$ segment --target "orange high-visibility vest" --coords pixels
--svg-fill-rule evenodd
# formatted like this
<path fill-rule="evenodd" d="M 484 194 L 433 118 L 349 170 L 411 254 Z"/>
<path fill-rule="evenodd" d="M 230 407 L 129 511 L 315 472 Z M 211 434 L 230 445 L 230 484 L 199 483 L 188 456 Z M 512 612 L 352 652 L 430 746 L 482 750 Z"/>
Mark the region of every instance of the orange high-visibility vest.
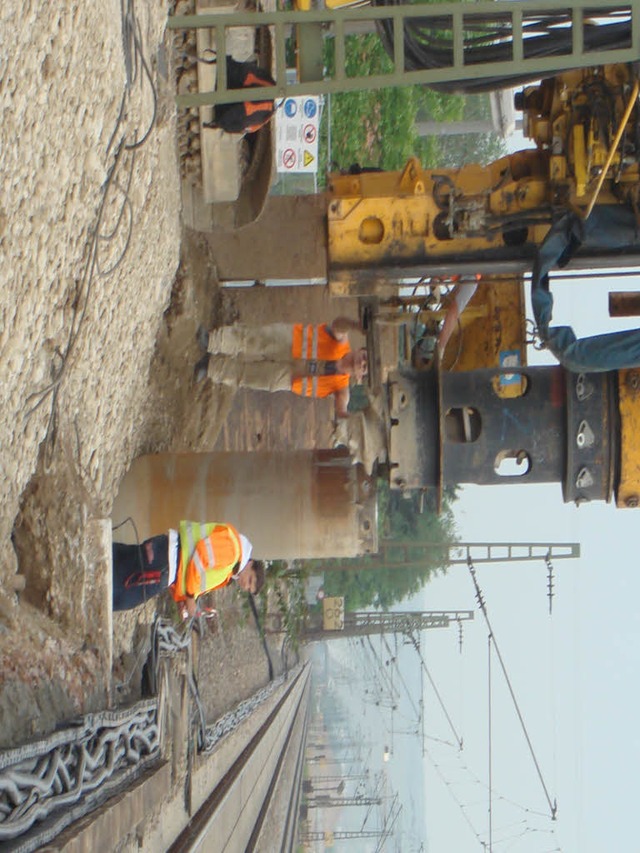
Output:
<path fill-rule="evenodd" d="M 292 355 L 293 359 L 336 361 L 351 351 L 349 341 L 337 341 L 328 329 L 327 324 L 316 325 L 296 324 L 293 326 L 292 349 Z M 339 390 L 349 387 L 349 374 L 338 374 L 325 376 L 312 376 L 296 378 L 292 381 L 292 391 L 303 396 L 320 398 L 325 397 Z"/>
<path fill-rule="evenodd" d="M 205 524 L 182 521 L 179 528 L 180 542 L 180 556 L 176 579 L 171 588 L 172 595 L 176 601 L 183 601 L 187 595 L 195 597 L 229 583 L 236 564 L 242 559 L 242 549 L 239 533 L 232 525 L 215 523 Z"/>

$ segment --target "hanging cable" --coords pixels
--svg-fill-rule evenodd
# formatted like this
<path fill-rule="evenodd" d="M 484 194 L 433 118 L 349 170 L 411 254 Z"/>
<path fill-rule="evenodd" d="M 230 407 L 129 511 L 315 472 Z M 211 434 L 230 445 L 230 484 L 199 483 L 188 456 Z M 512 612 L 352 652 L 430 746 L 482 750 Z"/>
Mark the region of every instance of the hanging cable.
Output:
<path fill-rule="evenodd" d="M 498 793 L 494 789 L 493 794 L 494 802 L 500 802 L 511 806 L 528 815 L 547 818 L 548 814 L 546 811 L 542 811 L 528 807 L 510 798 Z M 470 776 L 472 782 L 478 785 L 484 790 L 488 790 L 487 783 L 480 778 L 466 763 L 461 763 L 461 769 Z"/>
<path fill-rule="evenodd" d="M 451 797 L 457 806 L 469 828 L 482 848 L 486 850 L 486 845 L 481 839 L 480 833 L 476 829 L 468 815 L 466 808 L 460 801 L 454 792 L 451 785 L 445 777 L 436 761 L 432 757 L 428 749 L 425 749 L 425 754 L 442 783 L 448 791 Z"/>
<path fill-rule="evenodd" d="M 457 743 L 459 750 L 463 750 L 463 740 L 458 734 L 454 726 L 448 711 L 440 694 L 433 678 L 423 658 L 417 641 L 412 631 L 408 635 L 417 652 L 423 669 L 428 678 L 451 730 Z"/>
<path fill-rule="evenodd" d="M 461 757 L 463 753 L 457 752 L 454 761 L 462 775 L 471 777 L 466 782 L 463 778 L 450 779 L 451 769 L 450 765 L 445 776 L 445 768 L 437 761 L 433 752 L 426 747 L 424 753 L 433 767 L 443 785 L 447 788 L 450 795 L 485 851 L 490 851 L 489 841 L 487 832 L 487 840 L 483 840 L 484 832 L 476 831 L 471 819 L 472 809 L 481 804 L 486 805 L 487 800 L 486 796 L 481 800 L 462 801 L 459 792 L 470 784 L 485 791 L 490 790 L 486 779 L 481 779 L 471 769 Z M 511 838 L 521 838 L 526 834 L 542 831 L 530 822 L 533 817 L 548 819 L 548 812 L 539 811 L 525 806 L 499 794 L 491 790 L 493 802 L 492 811 L 496 813 L 497 804 L 513 806 L 525 815 L 521 821 L 511 823 L 507 826 L 496 827 L 493 820 L 492 837 L 492 844 L 494 849 L 508 841 L 505 837 L 495 838 L 498 832 L 502 834 L 504 830 L 513 827 L 522 827 L 521 831 L 511 835 Z M 555 828 L 543 830 L 555 837 Z"/>
<path fill-rule="evenodd" d="M 248 598 L 250 606 L 266 657 L 267 658 L 268 666 L 269 680 L 272 681 L 274 677 L 274 667 L 263 626 L 259 615 L 253 594 L 249 594 Z"/>
<path fill-rule="evenodd" d="M 492 851 L 493 835 L 493 809 L 492 796 L 493 792 L 492 769 L 492 693 L 491 670 L 491 654 L 492 636 L 490 632 L 488 636 L 488 775 L 489 799 L 488 810 L 489 832 L 489 853 Z"/>
<path fill-rule="evenodd" d="M 555 626 L 554 621 L 552 618 L 549 622 L 549 661 L 548 668 L 550 683 L 550 711 L 553 724 L 552 729 L 552 747 L 553 775 L 554 787 L 557 787 L 558 771 L 558 743 L 556 695 L 556 662 L 555 639 Z"/>
<path fill-rule="evenodd" d="M 465 679 L 465 658 L 462 653 L 463 633 L 463 624 L 461 620 L 458 620 L 459 638 L 458 637 L 459 647 L 458 682 L 458 717 L 462 722 L 463 726 L 466 722 L 466 702 Z"/>
<path fill-rule="evenodd" d="M 412 697 L 408 686 L 398 665 L 396 657 L 394 656 L 384 635 L 381 635 L 384 643 L 390 655 L 394 665 L 394 669 L 398 676 L 417 718 L 419 720 L 421 716 L 421 712 L 417 707 Z"/>

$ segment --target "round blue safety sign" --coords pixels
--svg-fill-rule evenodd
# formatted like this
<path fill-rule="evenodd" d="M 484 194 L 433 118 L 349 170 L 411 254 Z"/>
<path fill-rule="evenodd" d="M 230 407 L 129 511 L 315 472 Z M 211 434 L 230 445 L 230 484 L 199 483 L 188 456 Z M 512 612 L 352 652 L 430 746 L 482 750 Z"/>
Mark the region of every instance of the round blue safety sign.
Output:
<path fill-rule="evenodd" d="M 290 98 L 285 101 L 284 108 L 285 114 L 290 118 L 296 115 L 297 109 L 297 102 L 293 99 Z"/>
<path fill-rule="evenodd" d="M 304 103 L 303 108 L 304 114 L 307 118 L 312 118 L 316 115 L 317 109 L 317 104 L 315 100 L 311 99 L 307 99 Z"/>

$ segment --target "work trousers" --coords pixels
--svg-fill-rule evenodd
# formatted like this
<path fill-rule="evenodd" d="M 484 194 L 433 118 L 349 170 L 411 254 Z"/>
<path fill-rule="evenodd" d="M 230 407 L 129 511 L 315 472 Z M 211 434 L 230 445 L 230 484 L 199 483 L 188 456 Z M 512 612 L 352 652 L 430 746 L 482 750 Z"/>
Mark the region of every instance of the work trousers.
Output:
<path fill-rule="evenodd" d="M 114 542 L 112 546 L 113 568 L 113 610 L 118 611 L 131 609 L 147 601 L 167 588 L 169 572 L 168 557 L 168 536 L 163 534 L 147 539 L 140 545 L 130 545 Z M 148 562 L 146 546 L 149 542 L 153 550 L 153 559 Z"/>
<path fill-rule="evenodd" d="M 278 323 L 257 327 L 238 325 L 220 327 L 209 334 L 208 350 L 211 355 L 208 366 L 208 375 L 214 383 L 267 391 L 290 391 L 295 362 L 291 354 L 293 332 L 291 324 Z"/>
<path fill-rule="evenodd" d="M 248 326 L 240 324 L 229 326 L 224 326 L 214 330 L 209 334 L 208 351 L 214 355 L 240 356 L 248 361 L 259 361 L 263 360 L 284 361 L 291 359 L 293 332 L 293 325 L 284 323 L 275 323 L 262 326 Z"/>

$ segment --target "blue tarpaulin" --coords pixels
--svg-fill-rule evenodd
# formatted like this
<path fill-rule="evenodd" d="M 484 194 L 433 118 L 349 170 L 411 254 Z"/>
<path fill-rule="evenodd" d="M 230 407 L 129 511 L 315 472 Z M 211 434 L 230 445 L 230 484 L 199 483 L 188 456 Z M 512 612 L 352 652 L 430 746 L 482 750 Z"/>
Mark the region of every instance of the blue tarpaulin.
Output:
<path fill-rule="evenodd" d="M 572 212 L 566 213 L 553 225 L 538 251 L 532 275 L 532 305 L 538 332 L 542 342 L 568 370 L 575 372 L 600 372 L 640 366 L 640 329 L 611 333 L 578 339 L 570 326 L 551 326 L 553 303 L 553 297 L 549 289 L 549 273 L 553 268 L 565 266 L 579 249 L 591 250 L 640 249 L 640 234 L 635 213 L 631 208 L 621 205 L 597 205 L 587 220 Z"/>

